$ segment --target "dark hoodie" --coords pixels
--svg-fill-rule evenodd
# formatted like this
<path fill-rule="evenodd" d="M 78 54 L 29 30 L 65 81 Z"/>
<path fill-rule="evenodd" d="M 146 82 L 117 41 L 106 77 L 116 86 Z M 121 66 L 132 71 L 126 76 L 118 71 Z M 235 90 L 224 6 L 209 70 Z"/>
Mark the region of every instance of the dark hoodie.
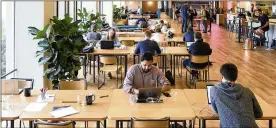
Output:
<path fill-rule="evenodd" d="M 219 84 L 210 89 L 211 100 L 212 104 L 211 102 L 212 107 L 217 114 L 218 112 L 221 127 L 228 128 L 258 128 L 258 127 L 255 121 L 255 118 L 260 118 L 263 114 L 260 106 L 254 94 L 250 89 L 238 84 L 234 84 L 223 82 Z"/>

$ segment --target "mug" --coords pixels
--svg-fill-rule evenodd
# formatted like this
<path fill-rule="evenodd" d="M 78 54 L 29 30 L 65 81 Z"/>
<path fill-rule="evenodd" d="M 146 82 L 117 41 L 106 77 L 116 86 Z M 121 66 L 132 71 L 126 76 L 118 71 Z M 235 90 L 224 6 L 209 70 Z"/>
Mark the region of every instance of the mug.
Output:
<path fill-rule="evenodd" d="M 90 95 L 86 95 L 86 104 L 88 105 L 92 105 L 92 104 L 95 100 L 95 95 L 93 94 L 88 94 Z"/>
<path fill-rule="evenodd" d="M 31 95 L 31 88 L 24 88 L 24 96 L 26 97 L 30 97 Z"/>

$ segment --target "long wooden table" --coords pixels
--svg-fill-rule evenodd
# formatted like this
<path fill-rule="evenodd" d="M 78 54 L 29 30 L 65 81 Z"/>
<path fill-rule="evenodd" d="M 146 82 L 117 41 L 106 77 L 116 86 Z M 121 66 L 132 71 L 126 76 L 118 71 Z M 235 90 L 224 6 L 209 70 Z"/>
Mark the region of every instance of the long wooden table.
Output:
<path fill-rule="evenodd" d="M 207 94 L 206 89 L 184 89 L 185 96 L 186 96 L 198 119 L 201 120 L 201 124 L 202 128 L 206 127 L 206 120 L 219 120 L 217 113 L 216 115 L 212 108 L 208 106 L 207 98 Z M 272 106 L 270 105 L 257 95 L 255 94 L 256 97 L 262 109 L 263 113 L 263 117 L 257 120 L 269 120 L 269 128 L 272 128 L 272 119 L 276 119 L 276 109 Z"/>
<path fill-rule="evenodd" d="M 19 117 L 22 113 L 23 112 L 25 107 L 31 102 L 35 102 L 36 98 L 34 98 L 38 95 L 38 91 L 33 91 L 32 97 L 26 97 L 24 96 L 24 92 L 19 95 L 2 95 L 2 101 L 7 99 L 7 98 L 9 99 L 8 102 L 10 105 L 10 106 L 8 109 L 4 109 L 2 105 L 1 109 L 2 108 L 1 112 L 2 110 L 1 120 L 11 121 L 10 122 L 10 127 L 13 128 L 14 128 L 14 120 L 19 119 Z"/>
<path fill-rule="evenodd" d="M 164 103 L 135 103 L 131 101 L 131 95 L 125 92 L 121 89 L 114 89 L 113 92 L 111 101 L 110 106 L 108 112 L 108 118 L 112 120 L 116 120 L 116 128 L 118 128 L 120 122 L 121 127 L 123 127 L 122 122 L 131 120 L 131 117 L 148 118 L 161 118 L 169 116 L 172 121 L 177 122 L 181 121 L 182 122 L 186 125 L 186 121 L 184 120 L 193 120 L 195 119 L 195 115 L 187 99 L 182 90 L 178 89 L 173 89 L 170 91 L 171 97 L 166 97 L 162 95 L 160 99 L 163 99 Z"/>
<path fill-rule="evenodd" d="M 97 128 L 101 127 L 100 126 L 100 121 L 104 121 L 104 127 L 106 127 L 106 125 L 107 113 L 112 95 L 111 90 L 51 90 L 46 93 L 51 94 L 55 94 L 55 99 L 53 102 L 49 102 L 45 108 L 43 108 L 43 110 L 39 112 L 29 112 L 25 111 L 20 115 L 19 119 L 23 120 L 27 120 L 30 121 L 30 127 L 32 127 L 32 121 L 37 120 L 35 119 L 50 120 L 62 120 L 83 121 L 97 121 Z M 69 105 L 78 111 L 80 112 L 78 113 L 73 115 L 60 118 L 56 118 L 52 117 L 50 113 L 52 110 L 54 106 L 67 106 Z M 86 95 L 91 93 L 93 94 L 97 97 L 96 98 L 92 105 L 86 105 L 82 106 L 77 104 L 77 96 L 78 94 L 82 94 Z M 99 97 L 101 96 L 105 96 L 108 95 L 108 97 L 102 98 Z M 69 101 L 73 103 L 63 103 L 65 102 L 69 102 Z M 32 97 L 36 97 L 38 96 L 34 96 Z"/>

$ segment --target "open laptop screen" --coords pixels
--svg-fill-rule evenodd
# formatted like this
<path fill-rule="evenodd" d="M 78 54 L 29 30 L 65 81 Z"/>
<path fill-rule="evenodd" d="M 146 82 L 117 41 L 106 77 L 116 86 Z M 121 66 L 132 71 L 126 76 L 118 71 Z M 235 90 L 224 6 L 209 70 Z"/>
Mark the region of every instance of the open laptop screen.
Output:
<path fill-rule="evenodd" d="M 195 43 L 193 42 L 187 42 L 186 45 L 188 50 L 190 48 L 191 44 Z"/>
<path fill-rule="evenodd" d="M 211 104 L 211 102 L 210 89 L 215 85 L 206 85 L 207 95 L 208 104 Z"/>

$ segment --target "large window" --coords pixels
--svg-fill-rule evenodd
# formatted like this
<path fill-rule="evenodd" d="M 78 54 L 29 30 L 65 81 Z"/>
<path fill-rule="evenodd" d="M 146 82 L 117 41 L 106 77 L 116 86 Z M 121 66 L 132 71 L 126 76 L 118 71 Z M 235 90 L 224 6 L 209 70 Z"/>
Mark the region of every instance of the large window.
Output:
<path fill-rule="evenodd" d="M 1 70 L 2 75 L 4 75 L 9 72 L 13 70 L 15 68 L 14 65 L 14 2 L 12 1 L 2 1 L 2 30 L 1 51 L 1 59 L 2 57 L 1 64 Z M 12 74 L 7 77 L 14 77 L 14 74 Z"/>

